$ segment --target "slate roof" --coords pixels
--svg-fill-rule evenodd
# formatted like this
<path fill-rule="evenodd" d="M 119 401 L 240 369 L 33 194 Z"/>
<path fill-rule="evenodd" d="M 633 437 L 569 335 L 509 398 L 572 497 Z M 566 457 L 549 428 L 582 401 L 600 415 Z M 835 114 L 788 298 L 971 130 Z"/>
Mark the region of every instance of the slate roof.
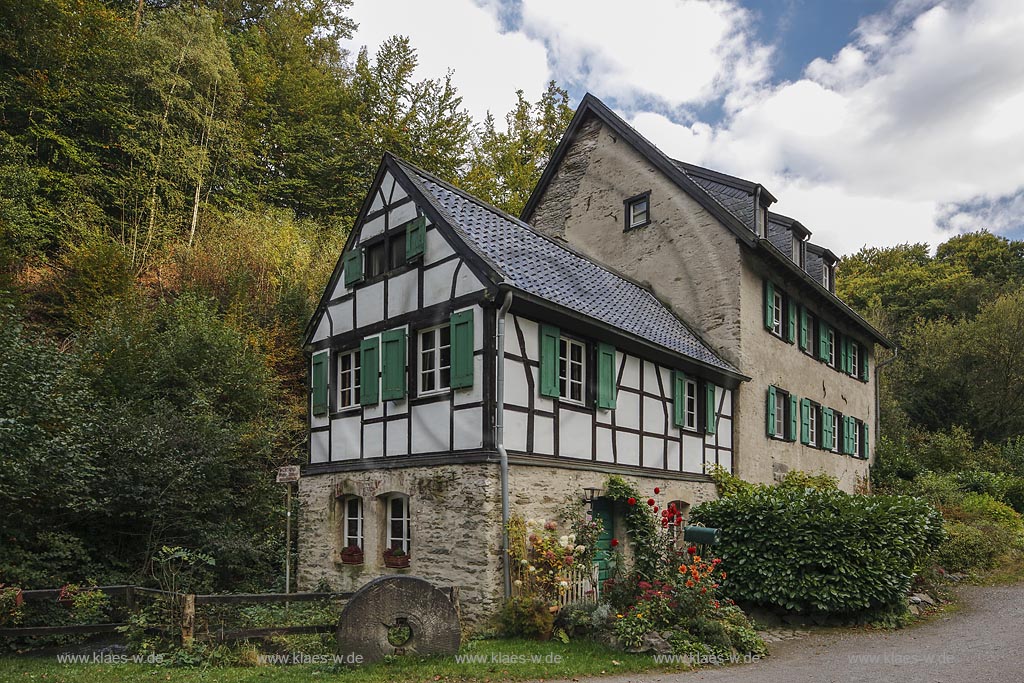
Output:
<path fill-rule="evenodd" d="M 719 204 L 733 215 L 752 232 L 756 233 L 756 229 L 753 194 L 754 184 L 738 178 L 732 179 L 738 182 L 730 182 L 720 174 L 677 160 L 671 160 L 675 165 Z M 742 185 L 750 185 L 749 189 Z"/>
<path fill-rule="evenodd" d="M 576 312 L 713 367 L 739 375 L 739 371 L 712 351 L 677 317 L 648 290 L 539 233 L 523 222 L 408 164 L 396 159 L 402 170 L 433 207 L 472 250 L 513 288 Z"/>

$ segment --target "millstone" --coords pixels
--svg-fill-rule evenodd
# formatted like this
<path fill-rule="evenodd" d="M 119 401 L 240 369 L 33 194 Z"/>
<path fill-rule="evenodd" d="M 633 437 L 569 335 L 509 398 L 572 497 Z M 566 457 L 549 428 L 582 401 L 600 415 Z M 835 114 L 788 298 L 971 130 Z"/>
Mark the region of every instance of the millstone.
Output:
<path fill-rule="evenodd" d="M 405 576 L 388 576 L 378 578 L 366 584 L 349 600 L 342 613 L 337 631 L 338 652 L 342 655 L 361 655 L 364 663 L 379 661 L 389 655 L 415 654 L 420 655 L 436 655 L 455 654 L 460 647 L 461 631 L 456 608 L 448 595 L 421 578 Z M 389 640 L 389 634 L 400 633 L 405 641 L 395 646 Z"/>

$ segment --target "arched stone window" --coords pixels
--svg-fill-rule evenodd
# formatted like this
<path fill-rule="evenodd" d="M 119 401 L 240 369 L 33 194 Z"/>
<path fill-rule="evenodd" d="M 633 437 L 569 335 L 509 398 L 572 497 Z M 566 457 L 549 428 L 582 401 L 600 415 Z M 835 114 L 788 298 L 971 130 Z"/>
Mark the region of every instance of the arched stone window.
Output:
<path fill-rule="evenodd" d="M 399 493 L 393 493 L 384 496 L 386 526 L 385 533 L 385 549 L 402 550 L 407 555 L 411 555 L 411 519 L 410 500 L 407 495 Z"/>

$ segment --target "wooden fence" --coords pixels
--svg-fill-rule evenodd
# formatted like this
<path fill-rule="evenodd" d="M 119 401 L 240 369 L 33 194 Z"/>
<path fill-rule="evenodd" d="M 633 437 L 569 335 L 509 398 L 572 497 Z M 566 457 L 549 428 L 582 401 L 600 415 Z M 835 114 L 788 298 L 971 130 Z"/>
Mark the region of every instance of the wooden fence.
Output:
<path fill-rule="evenodd" d="M 124 618 L 106 623 L 0 628 L 0 638 L 34 637 L 70 634 L 93 634 L 117 632 L 118 628 L 127 625 L 127 616 L 139 609 L 139 599 L 143 597 L 177 601 L 176 607 L 181 623 L 154 627 L 154 631 L 173 637 L 180 637 L 182 643 L 187 644 L 197 640 L 229 641 L 285 635 L 331 633 L 337 628 L 337 623 L 240 629 L 196 632 L 196 605 L 258 604 L 348 600 L 353 593 L 300 593 L 216 594 L 202 595 L 171 592 L 131 585 L 89 587 L 89 590 L 99 590 L 112 599 L 121 601 L 120 609 L 115 609 L 114 614 Z M 61 594 L 60 588 L 22 591 L 25 603 L 57 602 Z"/>

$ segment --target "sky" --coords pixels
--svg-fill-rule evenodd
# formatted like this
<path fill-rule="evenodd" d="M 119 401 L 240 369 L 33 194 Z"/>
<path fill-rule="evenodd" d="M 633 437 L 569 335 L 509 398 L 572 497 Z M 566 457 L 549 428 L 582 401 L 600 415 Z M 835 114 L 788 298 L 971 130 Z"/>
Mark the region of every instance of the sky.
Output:
<path fill-rule="evenodd" d="M 762 183 L 779 200 L 771 209 L 798 219 L 813 232 L 811 240 L 844 255 L 864 247 L 923 242 L 933 247 L 957 233 L 982 229 L 1024 240 L 1024 0 L 490 0 L 356 0 L 349 13 L 360 26 L 347 47 L 368 46 L 371 52 L 392 34 L 407 35 L 418 52 L 417 78 L 439 78 L 451 70 L 465 106 L 479 121 L 490 110 L 499 120 L 513 107 L 517 88 L 534 102 L 552 78 L 569 92 L 574 106 L 588 91 L 601 99 L 670 156 Z"/>

